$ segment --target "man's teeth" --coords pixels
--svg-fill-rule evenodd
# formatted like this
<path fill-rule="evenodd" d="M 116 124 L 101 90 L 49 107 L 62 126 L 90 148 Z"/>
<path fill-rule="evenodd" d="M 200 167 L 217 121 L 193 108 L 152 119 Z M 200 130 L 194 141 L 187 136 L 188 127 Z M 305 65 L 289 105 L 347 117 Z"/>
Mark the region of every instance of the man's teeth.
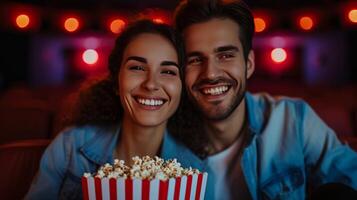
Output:
<path fill-rule="evenodd" d="M 139 98 L 138 97 L 138 101 L 140 104 L 152 106 L 159 106 L 163 104 L 164 103 L 163 100 L 146 99 Z"/>
<path fill-rule="evenodd" d="M 219 87 L 212 88 L 206 89 L 204 89 L 203 92 L 205 94 L 215 95 L 219 95 L 227 91 L 228 90 L 228 86 L 221 86 Z"/>

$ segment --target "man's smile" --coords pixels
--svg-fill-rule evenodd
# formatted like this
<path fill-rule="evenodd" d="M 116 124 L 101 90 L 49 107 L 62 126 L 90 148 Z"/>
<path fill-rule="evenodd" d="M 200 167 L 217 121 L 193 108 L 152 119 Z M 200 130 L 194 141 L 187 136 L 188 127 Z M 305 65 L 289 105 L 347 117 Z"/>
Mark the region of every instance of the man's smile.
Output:
<path fill-rule="evenodd" d="M 218 86 L 214 87 L 204 88 L 200 89 L 201 93 L 203 93 L 205 95 L 212 95 L 214 96 L 223 94 L 227 92 L 230 88 L 230 86 L 226 85 L 222 85 L 224 86 Z"/>

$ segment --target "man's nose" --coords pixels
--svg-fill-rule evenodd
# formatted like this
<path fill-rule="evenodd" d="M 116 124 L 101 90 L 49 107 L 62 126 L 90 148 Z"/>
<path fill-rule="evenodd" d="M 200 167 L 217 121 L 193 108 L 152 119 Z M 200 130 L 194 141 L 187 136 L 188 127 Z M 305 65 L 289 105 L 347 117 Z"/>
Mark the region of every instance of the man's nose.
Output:
<path fill-rule="evenodd" d="M 218 63 L 214 60 L 207 60 L 205 64 L 204 70 L 202 74 L 202 76 L 203 76 L 208 79 L 213 79 L 221 75 L 222 71 L 220 68 Z"/>
<path fill-rule="evenodd" d="M 144 88 L 150 91 L 153 90 L 158 90 L 159 88 L 159 83 L 157 79 L 157 78 L 154 73 L 150 72 L 147 75 L 145 80 L 142 85 Z"/>

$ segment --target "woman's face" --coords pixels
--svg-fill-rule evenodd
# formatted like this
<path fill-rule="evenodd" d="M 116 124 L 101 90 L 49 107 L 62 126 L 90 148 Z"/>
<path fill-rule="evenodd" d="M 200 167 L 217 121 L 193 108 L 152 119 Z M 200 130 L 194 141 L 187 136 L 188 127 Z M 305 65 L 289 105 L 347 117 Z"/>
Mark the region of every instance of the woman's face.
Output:
<path fill-rule="evenodd" d="M 119 83 L 119 92 L 121 103 L 124 109 L 124 120 L 132 122 L 142 126 L 153 126 L 166 125 L 167 120 L 176 110 L 179 104 L 182 86 L 180 78 L 177 53 L 173 45 L 165 38 L 159 34 L 149 33 L 142 33 L 134 38 L 125 49 L 122 62 L 120 68 L 118 77 Z"/>

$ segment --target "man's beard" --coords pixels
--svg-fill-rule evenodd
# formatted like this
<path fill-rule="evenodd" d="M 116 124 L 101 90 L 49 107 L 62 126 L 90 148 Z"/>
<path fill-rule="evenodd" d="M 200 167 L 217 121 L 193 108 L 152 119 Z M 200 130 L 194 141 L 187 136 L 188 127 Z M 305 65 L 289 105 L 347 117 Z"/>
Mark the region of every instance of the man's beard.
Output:
<path fill-rule="evenodd" d="M 210 115 L 210 111 L 206 111 L 203 109 L 202 109 L 200 105 L 195 98 L 191 96 L 191 100 L 195 106 L 201 114 L 204 119 L 212 121 L 221 121 L 227 119 L 236 109 L 239 106 L 243 99 L 245 95 L 246 89 L 246 85 L 247 84 L 243 83 L 241 85 L 240 83 L 240 88 L 238 89 L 238 93 L 234 96 L 233 101 L 227 107 L 224 111 L 220 111 L 222 110 L 218 107 L 216 108 L 217 110 L 211 114 Z"/>

